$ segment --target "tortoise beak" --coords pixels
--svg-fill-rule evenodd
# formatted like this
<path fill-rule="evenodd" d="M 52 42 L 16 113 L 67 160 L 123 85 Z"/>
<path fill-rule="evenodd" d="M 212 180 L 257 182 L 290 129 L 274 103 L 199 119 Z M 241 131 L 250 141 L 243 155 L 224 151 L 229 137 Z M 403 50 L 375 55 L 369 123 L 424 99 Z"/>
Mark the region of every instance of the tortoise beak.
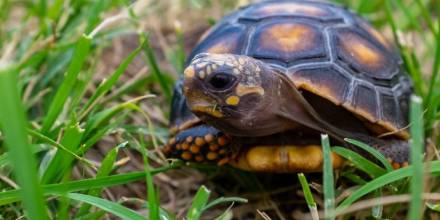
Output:
<path fill-rule="evenodd" d="M 216 118 L 221 118 L 223 117 L 223 113 L 220 110 L 216 105 L 204 104 L 203 104 L 199 103 L 201 104 L 196 104 L 191 106 L 191 111 L 195 113 L 196 114 L 200 113 L 202 114 L 206 114 L 212 116 Z"/>

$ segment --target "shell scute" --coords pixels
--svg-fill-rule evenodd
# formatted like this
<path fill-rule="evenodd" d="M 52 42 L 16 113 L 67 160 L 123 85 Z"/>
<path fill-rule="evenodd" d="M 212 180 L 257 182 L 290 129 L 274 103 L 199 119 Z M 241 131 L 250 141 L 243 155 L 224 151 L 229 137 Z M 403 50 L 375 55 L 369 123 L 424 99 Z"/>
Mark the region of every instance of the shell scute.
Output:
<path fill-rule="evenodd" d="M 225 53 L 240 54 L 245 40 L 245 27 L 238 25 L 231 25 L 217 30 L 213 30 L 208 34 L 207 39 L 202 41 L 193 51 L 189 57 L 193 57 L 197 54 L 205 52 L 210 53 L 220 54 Z"/>
<path fill-rule="evenodd" d="M 396 69 L 398 66 L 397 61 L 395 60 L 385 52 L 358 33 L 350 29 L 343 29 L 335 33 L 335 44 L 337 56 L 342 65 L 347 65 L 356 72 L 367 74 L 369 77 L 381 79 L 392 79 L 396 73 Z"/>
<path fill-rule="evenodd" d="M 302 60 L 309 59 L 324 58 L 328 55 L 325 46 L 325 42 L 323 34 L 318 27 L 308 24 L 291 20 L 285 20 L 281 21 L 270 22 L 257 27 L 250 42 L 249 55 L 257 58 L 278 60 L 286 63 L 299 62 Z"/>
<path fill-rule="evenodd" d="M 358 84 L 355 89 L 353 93 L 352 102 L 353 102 L 354 110 L 370 121 L 373 122 L 377 122 L 378 118 L 378 110 L 377 95 L 376 90 L 373 85 L 365 84 Z"/>
<path fill-rule="evenodd" d="M 312 92 L 328 99 L 337 105 L 339 105 L 343 103 L 348 93 L 352 79 L 348 76 L 345 75 L 330 67 L 317 67 L 319 68 L 302 69 L 288 74 L 297 87 L 303 89 L 310 90 L 314 90 L 310 92 Z"/>
<path fill-rule="evenodd" d="M 273 17 L 287 16 L 291 16 L 311 18 L 322 20 L 329 20 L 341 18 L 334 13 L 325 5 L 318 4 L 314 4 L 310 2 L 303 2 L 285 1 L 283 2 L 279 2 L 276 4 L 265 3 L 256 5 L 255 7 L 243 14 L 242 18 L 252 20 L 259 20 L 268 18 Z"/>

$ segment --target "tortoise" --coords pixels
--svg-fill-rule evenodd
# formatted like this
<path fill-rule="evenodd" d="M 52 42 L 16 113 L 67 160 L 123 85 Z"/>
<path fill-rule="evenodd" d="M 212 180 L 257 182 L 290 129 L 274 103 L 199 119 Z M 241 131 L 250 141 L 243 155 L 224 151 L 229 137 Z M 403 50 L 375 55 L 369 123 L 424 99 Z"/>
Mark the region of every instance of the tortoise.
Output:
<path fill-rule="evenodd" d="M 381 152 L 396 169 L 408 164 L 409 145 L 408 120 L 408 105 L 412 90 L 412 82 L 405 70 L 397 48 L 365 20 L 343 7 L 329 3 L 313 1 L 265 1 L 245 6 L 225 17 L 203 35 L 188 58 L 183 76 L 175 85 L 170 121 L 171 137 L 163 150 L 169 157 L 195 162 L 213 162 L 219 165 L 229 164 L 243 170 L 267 172 L 316 172 L 321 170 L 323 159 L 320 143 L 320 134 L 328 134 L 332 142 L 359 151 L 362 155 L 367 154 L 345 142 L 344 138 L 356 139 L 372 146 Z M 332 154 L 333 168 L 339 168 L 344 161 L 336 154 Z"/>

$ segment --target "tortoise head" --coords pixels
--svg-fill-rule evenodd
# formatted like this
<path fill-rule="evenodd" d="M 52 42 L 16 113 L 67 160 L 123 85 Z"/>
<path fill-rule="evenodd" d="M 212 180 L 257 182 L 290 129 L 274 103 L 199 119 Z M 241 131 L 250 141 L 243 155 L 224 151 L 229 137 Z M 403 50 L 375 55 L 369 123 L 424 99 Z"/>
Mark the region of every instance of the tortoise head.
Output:
<path fill-rule="evenodd" d="M 204 121 L 225 132 L 238 136 L 262 136 L 272 134 L 292 128 L 294 124 L 279 117 L 277 109 L 280 104 L 280 93 L 282 88 L 279 85 L 280 79 L 267 64 L 248 56 L 228 54 L 211 54 L 203 53 L 195 57 L 186 69 L 184 73 L 184 83 L 183 92 L 186 97 L 188 105 L 193 112 Z"/>

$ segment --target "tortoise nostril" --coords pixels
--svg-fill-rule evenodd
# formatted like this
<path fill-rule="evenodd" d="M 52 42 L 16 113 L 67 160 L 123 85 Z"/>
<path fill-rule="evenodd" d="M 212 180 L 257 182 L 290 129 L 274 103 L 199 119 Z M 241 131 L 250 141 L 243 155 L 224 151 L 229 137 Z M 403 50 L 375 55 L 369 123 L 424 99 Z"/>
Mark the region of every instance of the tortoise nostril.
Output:
<path fill-rule="evenodd" d="M 221 74 L 216 74 L 208 80 L 208 82 L 210 85 L 212 87 L 217 90 L 224 90 L 229 88 L 233 83 L 235 79 L 235 77 L 228 74 L 227 74 L 219 73 Z"/>

